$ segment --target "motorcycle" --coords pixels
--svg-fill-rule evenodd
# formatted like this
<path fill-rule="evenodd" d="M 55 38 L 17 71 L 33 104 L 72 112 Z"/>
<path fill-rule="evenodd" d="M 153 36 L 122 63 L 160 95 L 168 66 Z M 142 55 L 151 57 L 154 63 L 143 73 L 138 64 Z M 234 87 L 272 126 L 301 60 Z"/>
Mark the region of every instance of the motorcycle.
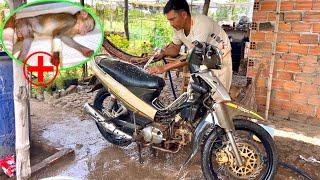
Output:
<path fill-rule="evenodd" d="M 177 153 L 185 146 L 191 143 L 191 152 L 182 167 L 186 166 L 199 150 L 201 153 L 201 162 L 203 174 L 206 179 L 273 179 L 277 169 L 278 157 L 274 141 L 268 132 L 256 122 L 265 120 L 258 113 L 243 107 L 232 101 L 227 91 L 218 79 L 209 69 L 214 68 L 220 68 L 222 56 L 218 48 L 209 44 L 194 41 L 195 47 L 187 53 L 188 66 L 191 75 L 187 91 L 183 93 L 167 107 L 158 99 L 166 82 L 160 77 L 148 74 L 145 70 L 139 67 L 105 55 L 98 55 L 91 63 L 92 69 L 99 82 L 92 90 L 99 90 L 95 97 L 93 105 L 86 103 L 83 108 L 95 121 L 98 129 L 106 140 L 118 146 L 127 146 L 133 142 L 137 142 L 139 153 L 139 159 L 142 164 L 141 148 L 147 147 L 169 153 Z M 215 62 L 213 65 L 207 62 Z"/>

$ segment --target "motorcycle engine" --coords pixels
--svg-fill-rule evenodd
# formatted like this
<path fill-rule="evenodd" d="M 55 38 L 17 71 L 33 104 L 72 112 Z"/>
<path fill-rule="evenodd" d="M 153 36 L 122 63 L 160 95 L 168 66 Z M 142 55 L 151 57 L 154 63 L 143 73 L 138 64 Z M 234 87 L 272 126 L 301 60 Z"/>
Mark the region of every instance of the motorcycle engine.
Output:
<path fill-rule="evenodd" d="M 163 137 L 163 135 L 162 131 L 157 128 L 152 126 L 149 126 L 143 129 L 142 130 L 142 134 L 143 136 L 145 141 L 148 142 L 149 142 L 153 143 L 158 144 L 165 140 Z"/>

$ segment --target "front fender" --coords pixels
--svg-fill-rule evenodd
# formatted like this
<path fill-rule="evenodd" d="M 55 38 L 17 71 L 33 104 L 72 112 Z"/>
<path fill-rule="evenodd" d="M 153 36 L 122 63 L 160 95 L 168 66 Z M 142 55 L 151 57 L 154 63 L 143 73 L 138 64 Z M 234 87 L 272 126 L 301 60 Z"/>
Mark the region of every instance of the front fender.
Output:
<path fill-rule="evenodd" d="M 243 116 L 250 117 L 254 119 L 265 121 L 265 119 L 260 115 L 256 112 L 252 110 L 251 110 L 233 102 L 231 102 L 227 101 L 229 102 L 225 102 L 221 103 L 224 104 L 227 108 L 228 113 L 231 119 L 234 119 L 236 117 Z"/>
<path fill-rule="evenodd" d="M 218 118 L 214 111 L 206 115 L 200 122 L 195 129 L 192 141 L 192 151 L 188 158 L 182 167 L 183 167 L 188 164 L 198 151 L 201 143 L 206 133 L 212 126 L 216 125 L 221 127 L 221 128 L 232 129 L 231 127 L 222 127 L 224 126 L 229 126 L 227 125 L 223 125 L 226 123 L 220 123 Z M 250 117 L 254 119 L 265 120 L 264 118 L 254 111 L 245 108 L 232 102 L 223 102 L 222 105 L 226 107 L 227 114 L 228 114 L 230 119 L 232 120 L 236 117 L 243 116 Z M 218 133 L 214 131 L 213 131 L 212 133 Z M 233 122 L 230 126 L 232 125 L 233 127 Z"/>
<path fill-rule="evenodd" d="M 197 126 L 194 132 L 193 138 L 192 141 L 192 151 L 188 158 L 184 164 L 183 166 L 187 165 L 194 156 L 195 156 L 199 149 L 201 142 L 209 128 L 211 128 L 214 124 L 213 116 L 212 113 L 210 113 L 204 117 Z"/>

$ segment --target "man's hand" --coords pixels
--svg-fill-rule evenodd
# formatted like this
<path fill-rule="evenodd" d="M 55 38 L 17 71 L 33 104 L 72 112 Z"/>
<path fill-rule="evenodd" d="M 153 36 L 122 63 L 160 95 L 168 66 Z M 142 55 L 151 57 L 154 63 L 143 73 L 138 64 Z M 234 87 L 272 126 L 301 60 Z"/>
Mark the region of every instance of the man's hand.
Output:
<path fill-rule="evenodd" d="M 156 52 L 154 55 L 154 61 L 158 61 L 165 57 L 165 53 L 163 49 L 161 49 L 161 50 Z"/>
<path fill-rule="evenodd" d="M 225 42 L 221 42 L 216 46 L 221 50 L 223 50 L 225 48 L 224 43 Z"/>
<path fill-rule="evenodd" d="M 89 57 L 93 55 L 94 51 L 88 48 L 84 47 L 83 49 L 82 47 L 82 53 L 85 57 Z"/>
<path fill-rule="evenodd" d="M 153 66 L 155 67 L 151 67 L 146 70 L 151 74 L 161 74 L 167 71 L 165 69 L 163 66 Z"/>

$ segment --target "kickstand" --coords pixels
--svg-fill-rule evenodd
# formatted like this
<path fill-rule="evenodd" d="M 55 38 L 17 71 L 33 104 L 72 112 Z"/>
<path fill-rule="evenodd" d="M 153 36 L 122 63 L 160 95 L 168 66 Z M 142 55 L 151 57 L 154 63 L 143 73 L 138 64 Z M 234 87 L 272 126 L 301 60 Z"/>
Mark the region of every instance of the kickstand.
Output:
<path fill-rule="evenodd" d="M 139 160 L 140 164 L 143 164 L 144 162 L 142 158 L 142 144 L 139 143 L 137 144 L 138 146 Z"/>
<path fill-rule="evenodd" d="M 157 153 L 156 149 L 155 149 L 151 147 L 150 150 L 153 156 L 153 157 L 157 157 Z"/>

